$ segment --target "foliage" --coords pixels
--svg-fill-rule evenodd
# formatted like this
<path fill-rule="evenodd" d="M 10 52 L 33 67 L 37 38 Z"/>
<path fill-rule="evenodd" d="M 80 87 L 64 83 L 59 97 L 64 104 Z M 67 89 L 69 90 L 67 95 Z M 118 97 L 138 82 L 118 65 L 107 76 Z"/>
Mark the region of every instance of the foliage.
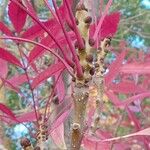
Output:
<path fill-rule="evenodd" d="M 75 16 L 71 10 L 72 1 L 64 0 L 60 6 L 53 0 L 53 9 L 49 4 L 47 0 L 43 0 L 44 4 L 51 13 L 45 20 L 39 18 L 39 13 L 31 2 L 27 0 L 10 0 L 8 4 L 8 13 L 10 24 L 8 25 L 1 21 L 0 24 L 1 35 L 0 52 L 0 77 L 1 81 L 0 86 L 0 95 L 4 90 L 13 97 L 1 96 L 0 104 L 0 118 L 3 123 L 11 126 L 19 124 L 23 124 L 29 131 L 30 138 L 20 138 L 21 145 L 24 149 L 28 148 L 55 149 L 69 149 L 76 150 L 82 148 L 87 150 L 112 149 L 133 149 L 137 148 L 142 149 L 149 149 L 150 142 L 148 136 L 150 135 L 149 120 L 148 116 L 150 112 L 149 107 L 149 100 L 150 94 L 149 90 L 150 56 L 142 51 L 137 51 L 134 49 L 128 48 L 126 42 L 114 43 L 115 46 L 110 45 L 111 39 L 116 38 L 114 36 L 117 31 L 120 18 L 120 12 L 115 12 L 109 13 L 113 0 L 109 0 L 104 8 L 102 13 L 98 17 L 94 14 L 95 20 L 81 1 L 77 6 Z M 121 26 L 125 20 L 128 25 L 128 20 L 131 21 L 134 14 L 139 15 L 129 7 L 125 7 L 128 12 L 123 20 L 121 21 L 118 33 L 123 33 L 120 31 L 129 26 Z M 110 53 L 116 57 L 112 62 L 106 60 Z M 125 38 L 129 36 L 129 32 L 122 35 L 116 34 L 120 38 Z M 5 97 L 8 102 L 14 100 L 14 103 L 5 103 Z M 126 6 L 125 0 L 121 5 Z M 133 23 L 135 28 L 139 25 Z M 139 5 L 138 1 L 135 5 Z M 34 138 L 35 142 L 31 142 Z M 1 143 L 5 145 L 3 141 Z"/>

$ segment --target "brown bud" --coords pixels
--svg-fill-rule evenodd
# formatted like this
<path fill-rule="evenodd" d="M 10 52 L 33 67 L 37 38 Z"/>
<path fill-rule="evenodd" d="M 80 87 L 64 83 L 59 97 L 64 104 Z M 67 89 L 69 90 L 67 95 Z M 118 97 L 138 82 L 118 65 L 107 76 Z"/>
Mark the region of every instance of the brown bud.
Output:
<path fill-rule="evenodd" d="M 78 47 L 78 50 L 83 51 L 81 50 L 85 50 L 85 40 L 86 39 L 82 38 L 84 45 L 83 47 Z"/>
<path fill-rule="evenodd" d="M 31 146 L 30 140 L 27 138 L 25 137 L 21 139 L 20 143 L 23 148 L 25 148 Z"/>
<path fill-rule="evenodd" d="M 78 19 L 76 17 L 75 19 L 77 26 L 79 23 Z"/>
<path fill-rule="evenodd" d="M 93 38 L 90 38 L 89 40 L 89 44 L 90 46 L 94 46 L 95 44 L 95 42 Z"/>
<path fill-rule="evenodd" d="M 102 51 L 102 48 L 100 46 L 97 50 L 98 52 Z"/>
<path fill-rule="evenodd" d="M 84 20 L 84 21 L 86 24 L 90 24 L 92 21 L 92 17 L 91 16 L 87 16 Z"/>
<path fill-rule="evenodd" d="M 83 10 L 88 11 L 84 4 L 82 3 L 83 4 L 79 3 L 76 7 L 76 11 L 80 11 Z"/>
<path fill-rule="evenodd" d="M 33 149 L 36 150 L 41 150 L 39 146 L 37 146 Z"/>
<path fill-rule="evenodd" d="M 89 63 L 93 62 L 93 55 L 87 55 L 86 58 L 87 62 L 91 62 Z"/>
<path fill-rule="evenodd" d="M 104 63 L 104 58 L 100 58 L 100 63 Z"/>
<path fill-rule="evenodd" d="M 78 41 L 76 40 L 74 44 L 76 50 L 79 46 Z"/>
<path fill-rule="evenodd" d="M 103 51 L 107 54 L 109 52 L 108 49 L 106 49 Z"/>
<path fill-rule="evenodd" d="M 73 76 L 72 81 L 75 82 L 76 80 L 75 76 L 74 78 Z"/>
<path fill-rule="evenodd" d="M 99 68 L 99 64 L 97 63 L 95 63 L 95 67 L 98 68 Z"/>
<path fill-rule="evenodd" d="M 95 70 L 96 69 L 92 68 L 90 70 L 90 75 L 92 75 L 93 76 L 95 72 Z"/>

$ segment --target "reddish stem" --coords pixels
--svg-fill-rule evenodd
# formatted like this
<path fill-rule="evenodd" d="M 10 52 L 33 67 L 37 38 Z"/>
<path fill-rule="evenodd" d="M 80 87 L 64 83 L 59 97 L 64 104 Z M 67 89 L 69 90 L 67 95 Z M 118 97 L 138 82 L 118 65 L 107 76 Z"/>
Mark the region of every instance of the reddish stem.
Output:
<path fill-rule="evenodd" d="M 63 23 L 61 19 L 61 17 L 57 9 L 57 6 L 55 0 L 52 0 L 56 13 L 60 24 L 64 34 L 69 47 L 75 60 L 76 67 L 77 71 L 77 76 L 79 77 L 83 76 L 82 66 L 81 68 L 81 66 L 78 58 L 74 48 L 71 42 L 70 38 L 67 33 L 63 25 Z"/>
<path fill-rule="evenodd" d="M 69 65 L 73 67 L 74 66 L 73 62 L 69 59 L 63 49 L 59 43 L 60 42 L 56 39 L 55 38 L 50 32 L 46 26 L 37 19 L 39 18 L 37 18 L 32 14 L 33 13 L 27 10 L 26 9 L 26 8 L 17 1 L 15 0 L 10 0 L 13 1 L 15 3 L 21 8 L 25 11 L 26 11 L 26 12 L 33 20 L 39 24 L 41 28 L 45 30 L 47 33 L 52 39 L 56 44 L 61 51 L 65 59 L 68 63 Z"/>
<path fill-rule="evenodd" d="M 5 37 L 0 37 L 0 39 L 12 39 L 13 40 L 26 42 L 31 43 L 35 45 L 37 45 L 43 48 L 51 53 L 61 61 L 64 65 L 70 74 L 70 75 L 74 77 L 74 74 L 72 72 L 70 67 L 63 58 L 56 53 L 48 47 L 44 45 L 31 40 L 26 39 L 22 38 L 7 36 Z"/>
<path fill-rule="evenodd" d="M 80 49 L 84 49 L 85 47 L 83 40 L 77 27 L 76 22 L 70 7 L 69 6 L 68 0 L 64 0 L 64 1 L 66 4 L 68 11 L 69 14 L 72 22 L 74 31 L 76 35 L 77 41 L 78 39 L 79 47 Z"/>

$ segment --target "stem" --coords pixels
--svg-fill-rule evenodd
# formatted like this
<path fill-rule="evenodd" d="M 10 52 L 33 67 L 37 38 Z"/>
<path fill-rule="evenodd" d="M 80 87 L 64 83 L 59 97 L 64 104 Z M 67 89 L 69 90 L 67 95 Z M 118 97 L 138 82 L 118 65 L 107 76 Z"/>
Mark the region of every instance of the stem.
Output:
<path fill-rule="evenodd" d="M 20 55 L 23 65 L 23 69 L 27 78 L 28 84 L 30 89 L 33 102 L 34 112 L 35 110 L 36 120 L 39 127 L 38 118 L 39 113 L 38 115 L 36 108 L 36 104 L 33 91 L 30 81 L 29 74 L 28 76 L 26 65 L 25 67 L 25 63 L 23 59 L 22 53 L 19 47 L 19 44 L 18 47 Z"/>
<path fill-rule="evenodd" d="M 72 128 L 71 143 L 71 150 L 79 150 L 80 148 L 81 143 L 83 135 L 83 131 L 85 126 L 85 122 L 83 121 L 85 121 L 86 111 L 86 106 L 88 99 L 89 96 L 88 87 L 75 87 L 74 94 L 73 92 L 74 108 L 74 115 Z"/>
<path fill-rule="evenodd" d="M 82 68 L 79 62 L 77 55 L 73 46 L 71 42 L 70 38 L 67 33 L 63 25 L 63 23 L 61 19 L 61 17 L 57 9 L 57 6 L 55 1 L 53 0 L 52 0 L 56 13 L 60 24 L 64 34 L 69 47 L 75 60 L 76 67 L 77 71 L 77 76 L 81 77 L 82 75 L 83 77 L 83 73 Z"/>
<path fill-rule="evenodd" d="M 84 49 L 85 47 L 84 43 L 81 36 L 79 31 L 76 25 L 76 22 L 70 7 L 69 6 L 68 0 L 64 0 L 66 4 L 70 17 L 72 22 L 74 31 L 76 35 L 77 41 L 78 39 L 80 49 Z"/>
<path fill-rule="evenodd" d="M 56 44 L 61 51 L 65 59 L 68 63 L 70 66 L 74 66 L 73 62 L 69 59 L 67 57 L 64 51 L 63 50 L 63 49 L 59 43 L 59 42 L 51 33 L 46 26 L 35 17 L 32 13 L 33 12 L 31 12 L 27 10 L 26 9 L 26 8 L 15 0 L 10 0 L 13 1 L 15 3 L 21 8 L 25 11 L 26 11 L 26 12 L 33 20 L 39 24 L 41 28 L 45 30 L 47 33 L 52 39 Z"/>
<path fill-rule="evenodd" d="M 18 41 L 22 41 L 34 44 L 35 45 L 37 45 L 45 49 L 51 53 L 61 61 L 64 65 L 68 71 L 71 76 L 74 77 L 74 74 L 72 72 L 70 67 L 63 58 L 52 50 L 46 46 L 42 44 L 38 43 L 34 41 L 22 38 L 7 36 L 5 37 L 0 37 L 0 39 L 10 39 Z"/>

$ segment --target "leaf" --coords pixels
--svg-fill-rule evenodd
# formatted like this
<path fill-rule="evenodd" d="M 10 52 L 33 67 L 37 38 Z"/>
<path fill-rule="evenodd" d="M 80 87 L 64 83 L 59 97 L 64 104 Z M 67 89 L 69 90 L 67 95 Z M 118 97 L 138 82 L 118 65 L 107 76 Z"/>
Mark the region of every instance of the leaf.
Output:
<path fill-rule="evenodd" d="M 108 70 L 109 68 L 109 72 L 106 74 L 105 79 L 106 86 L 108 86 L 117 75 L 118 74 L 121 67 L 122 66 L 122 62 L 123 62 L 125 55 L 126 57 L 126 52 L 127 51 L 123 50 L 116 59 L 109 67 Z"/>
<path fill-rule="evenodd" d="M 118 12 L 114 12 L 112 13 L 109 15 L 108 15 L 105 17 L 101 27 L 99 35 L 100 35 L 100 38 L 104 38 L 109 37 L 115 36 L 114 35 L 117 31 L 118 26 L 120 18 L 120 13 Z"/>
<path fill-rule="evenodd" d="M 108 139 L 102 140 L 104 142 L 108 142 L 116 140 L 121 140 L 119 139 L 127 138 L 135 136 L 150 136 L 150 128 L 145 128 L 147 129 L 144 129 L 140 131 L 130 134 L 123 136 L 116 137 Z"/>
<path fill-rule="evenodd" d="M 131 74 L 129 73 L 134 74 L 150 74 L 150 62 L 138 63 L 140 62 L 133 62 L 135 63 L 124 64 L 124 65 L 120 67 L 120 72 L 122 73 Z"/>
<path fill-rule="evenodd" d="M 60 103 L 64 98 L 65 96 L 65 87 L 62 76 L 61 74 L 59 78 L 56 86 L 58 98 Z M 56 80 L 57 78 L 59 75 L 59 74 L 55 76 Z"/>
<path fill-rule="evenodd" d="M 0 28 L 1 32 L 2 32 L 7 35 L 12 36 L 12 34 L 11 30 L 8 30 L 10 29 L 6 26 L 5 26 L 3 22 L 0 22 Z"/>
<path fill-rule="evenodd" d="M 97 136 L 97 133 L 96 136 L 90 136 L 88 135 L 84 136 L 83 140 L 84 148 L 87 150 L 110 150 L 111 143 L 106 142 L 102 142 L 102 138 L 103 139 L 110 138 L 111 136 L 110 137 L 109 132 L 107 133 L 108 132 L 102 133 L 104 132 L 99 132 Z M 101 140 L 99 140 L 100 138 Z"/>
<path fill-rule="evenodd" d="M 150 92 L 143 92 L 143 93 L 130 97 L 124 101 L 119 104 L 118 106 L 127 106 L 131 103 L 137 100 L 142 100 L 147 97 L 150 97 Z"/>
<path fill-rule="evenodd" d="M 140 93 L 146 91 L 145 89 L 139 86 L 132 82 L 123 81 L 119 83 L 118 84 L 114 83 L 109 86 L 109 89 L 115 92 L 120 93 L 126 93 L 124 94 L 135 93 L 133 94 L 137 93 Z"/>
<path fill-rule="evenodd" d="M 28 58 L 29 63 L 31 63 L 40 56 L 46 51 L 43 47 L 37 46 L 35 46 L 31 51 Z M 47 46 L 51 43 L 51 39 L 48 35 L 47 37 L 43 38 L 40 43 L 44 45 L 48 45 Z"/>
<path fill-rule="evenodd" d="M 36 121 L 36 116 L 34 111 L 32 111 L 30 112 L 24 113 L 18 116 L 17 115 L 17 120 L 21 123 L 25 122 L 29 122 Z"/>
<path fill-rule="evenodd" d="M 2 59 L 0 59 L 0 69 L 1 67 L 0 72 L 0 77 L 5 78 L 6 78 L 8 71 L 8 66 L 6 61 Z"/>
<path fill-rule="evenodd" d="M 12 22 L 15 29 L 19 34 L 21 32 L 24 25 L 26 21 L 27 13 L 16 4 L 14 3 L 16 2 L 11 1 L 8 8 L 8 14 L 11 21 Z M 20 2 L 21 4 L 23 3 L 19 0 L 19 4 Z"/>
<path fill-rule="evenodd" d="M 36 38 L 45 32 L 45 30 L 41 28 L 42 27 L 38 24 L 36 24 L 34 25 L 25 31 L 22 35 L 23 38 L 32 39 Z M 62 34 L 62 30 L 61 29 L 60 24 L 58 24 L 57 20 L 53 19 L 51 19 L 45 22 L 40 22 L 42 23 L 50 30 L 52 35 L 55 36 L 61 34 Z"/>
<path fill-rule="evenodd" d="M 42 55 L 46 50 L 44 48 L 39 46 L 35 46 L 31 51 L 28 58 L 29 63 L 31 63 L 36 59 Z M 53 48 L 57 48 L 57 46 L 48 35 L 47 37 L 43 38 L 40 43 L 41 44 L 48 46 L 53 49 Z M 57 36 L 59 43 L 62 47 L 67 44 L 65 37 L 58 33 L 59 34 L 54 34 Z M 72 32 L 68 32 L 69 35 L 72 39 L 72 41 L 75 37 L 73 33 Z M 69 54 L 69 51 L 68 52 Z"/>
<path fill-rule="evenodd" d="M 51 134 L 50 134 L 54 142 L 57 146 L 59 149 L 67 149 L 65 142 L 64 135 L 64 125 L 62 122 L 60 125 L 51 132 Z"/>
<path fill-rule="evenodd" d="M 19 74 L 21 75 L 16 75 L 9 79 L 8 82 L 15 86 L 16 87 L 28 81 L 26 75 L 24 74 Z"/>
<path fill-rule="evenodd" d="M 107 3 L 107 4 L 102 16 L 99 21 L 94 33 L 93 39 L 96 40 L 97 39 L 99 34 L 104 20 L 106 15 L 107 15 L 110 7 L 111 7 L 113 0 L 109 0 Z"/>
<path fill-rule="evenodd" d="M 42 72 L 36 77 L 33 79 L 32 86 L 33 90 L 37 85 L 38 87 L 38 83 L 39 84 L 43 81 L 50 77 L 59 71 L 64 69 L 65 68 L 64 64 L 63 64 L 60 62 L 56 63 L 58 64 L 54 64 L 49 67 Z"/>
<path fill-rule="evenodd" d="M 11 117 L 12 119 L 16 119 L 15 115 L 11 110 L 10 108 L 9 108 L 5 105 L 1 103 L 0 104 L 0 110 L 4 113 Z"/>
<path fill-rule="evenodd" d="M 10 63 L 11 63 L 20 67 L 22 67 L 22 66 L 19 60 L 13 55 L 8 51 L 2 48 L 0 48 L 0 58 L 5 60 Z"/>
<path fill-rule="evenodd" d="M 51 126 L 49 126 L 49 130 L 48 128 L 49 134 L 62 123 L 64 122 L 69 115 L 71 111 L 72 105 L 70 98 L 71 99 L 70 95 L 69 97 L 64 99 L 65 100 L 61 102 L 55 109 L 55 110 L 51 115 L 50 121 Z M 55 117 L 53 115 L 54 113 Z M 57 112 L 57 116 L 56 114 Z"/>

